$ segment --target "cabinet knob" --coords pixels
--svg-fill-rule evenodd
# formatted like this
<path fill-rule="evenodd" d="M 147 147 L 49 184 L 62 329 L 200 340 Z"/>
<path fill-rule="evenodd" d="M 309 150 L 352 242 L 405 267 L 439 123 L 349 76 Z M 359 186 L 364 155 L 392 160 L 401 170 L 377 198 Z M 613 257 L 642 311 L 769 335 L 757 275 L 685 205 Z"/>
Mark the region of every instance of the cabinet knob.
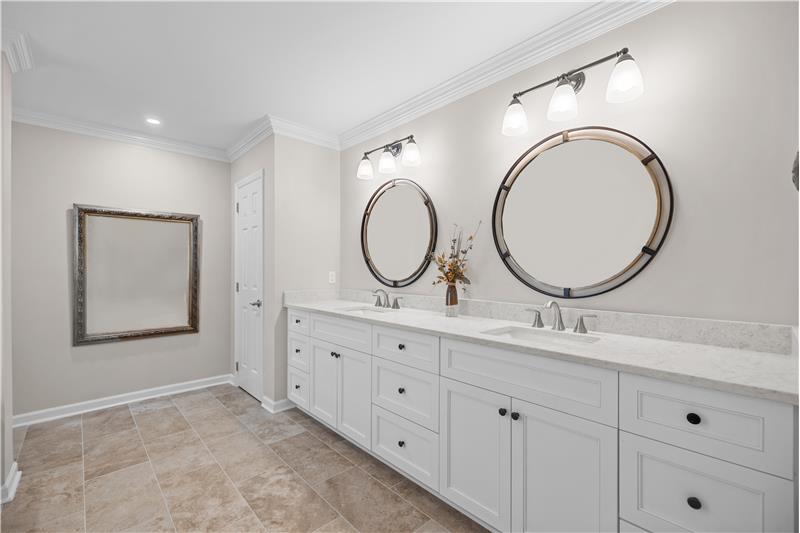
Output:
<path fill-rule="evenodd" d="M 520 415 L 518 412 L 512 412 L 511 414 L 511 418 L 516 421 L 517 420 L 519 419 Z"/>
<path fill-rule="evenodd" d="M 301 320 L 299 319 L 295 319 L 295 324 L 300 324 Z"/>
<path fill-rule="evenodd" d="M 403 350 L 405 350 L 405 344 L 400 343 L 399 345 L 398 343 L 398 349 L 402 351 Z"/>
<path fill-rule="evenodd" d="M 301 350 L 298 348 L 296 348 L 295 351 L 295 353 L 300 353 Z"/>
<path fill-rule="evenodd" d="M 335 358 L 340 358 L 340 354 L 338 353 L 336 353 L 334 354 Z"/>
<path fill-rule="evenodd" d="M 702 505 L 699 499 L 695 497 L 689 497 L 687 500 L 687 504 L 693 509 L 697 510 L 701 509 Z"/>
<path fill-rule="evenodd" d="M 398 387 L 398 392 L 399 394 L 403 394 L 405 393 L 405 389 L 404 387 L 400 387 L 399 389 Z"/>
<path fill-rule="evenodd" d="M 335 357 L 335 352 L 331 351 L 330 354 L 332 357 Z"/>
<path fill-rule="evenodd" d="M 295 387 L 295 389 L 300 389 L 300 385 L 298 384 L 296 384 Z"/>
<path fill-rule="evenodd" d="M 498 410 L 500 416 L 505 416 L 507 413 L 507 409 L 505 408 L 500 408 L 499 411 Z"/>
<path fill-rule="evenodd" d="M 401 440 L 399 441 L 398 442 L 398 446 L 402 448 L 403 447 L 405 446 L 405 441 Z"/>
<path fill-rule="evenodd" d="M 699 425 L 701 421 L 701 417 L 697 414 L 692 412 L 692 413 L 687 413 L 686 418 L 689 423 L 693 425 Z"/>

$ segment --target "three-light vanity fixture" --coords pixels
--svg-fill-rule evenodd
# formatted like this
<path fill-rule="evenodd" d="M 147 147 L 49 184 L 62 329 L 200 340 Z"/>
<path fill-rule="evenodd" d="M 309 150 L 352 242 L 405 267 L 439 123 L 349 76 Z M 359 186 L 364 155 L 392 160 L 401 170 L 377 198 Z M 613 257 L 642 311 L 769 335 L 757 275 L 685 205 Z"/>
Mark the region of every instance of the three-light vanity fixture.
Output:
<path fill-rule="evenodd" d="M 387 144 L 366 152 L 359 164 L 357 172 L 357 178 L 364 180 L 369 180 L 373 178 L 373 167 L 369 155 L 379 150 L 383 150 L 379 159 L 378 166 L 378 172 L 385 174 L 390 174 L 396 172 L 396 163 L 395 159 L 402 151 L 401 161 L 403 166 L 410 167 L 420 166 L 421 162 L 421 157 L 420 152 L 413 135 L 408 136 L 391 142 Z"/>
<path fill-rule="evenodd" d="M 585 65 L 567 72 L 547 81 L 514 94 L 503 119 L 502 134 L 509 136 L 523 135 L 528 129 L 527 117 L 519 98 L 528 93 L 552 84 L 557 84 L 549 103 L 547 118 L 552 121 L 565 121 L 577 117 L 577 94 L 585 83 L 585 75 L 583 71 L 611 60 L 617 59 L 606 89 L 606 101 L 610 103 L 622 103 L 632 101 L 643 94 L 643 82 L 640 70 L 626 47 L 621 50 Z"/>

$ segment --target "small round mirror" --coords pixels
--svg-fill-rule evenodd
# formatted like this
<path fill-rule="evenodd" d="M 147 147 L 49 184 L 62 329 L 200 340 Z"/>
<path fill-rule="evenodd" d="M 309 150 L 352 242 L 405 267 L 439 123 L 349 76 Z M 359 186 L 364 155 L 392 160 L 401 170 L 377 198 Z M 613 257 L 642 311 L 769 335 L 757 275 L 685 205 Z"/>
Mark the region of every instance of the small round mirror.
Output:
<path fill-rule="evenodd" d="M 366 264 L 374 277 L 383 284 L 392 287 L 401 287 L 409 285 L 421 277 L 430 262 L 430 257 L 435 247 L 437 231 L 437 219 L 433 204 L 427 193 L 416 183 L 407 179 L 398 178 L 382 184 L 369 200 L 362 219 L 361 236 L 362 250 Z"/>
<path fill-rule="evenodd" d="M 553 296 L 569 298 L 586 297 L 609 291 L 624 283 L 644 268 L 658 251 L 669 227 L 672 211 L 672 192 L 667 173 L 657 156 L 640 141 L 622 132 L 606 128 L 593 127 L 570 130 L 548 137 L 527 151 L 512 167 L 500 187 L 495 203 L 493 222 L 496 245 L 503 261 L 515 276 L 535 290 Z"/>

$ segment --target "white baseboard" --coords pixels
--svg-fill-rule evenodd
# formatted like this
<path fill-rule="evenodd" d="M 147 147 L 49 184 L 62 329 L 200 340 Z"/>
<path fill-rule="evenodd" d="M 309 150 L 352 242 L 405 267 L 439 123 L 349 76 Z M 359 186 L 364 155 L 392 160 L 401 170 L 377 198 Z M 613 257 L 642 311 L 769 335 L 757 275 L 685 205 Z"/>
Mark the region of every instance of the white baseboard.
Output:
<path fill-rule="evenodd" d="M 14 499 L 21 477 L 22 472 L 18 468 L 17 462 L 16 461 L 12 463 L 7 479 L 0 490 L 1 502 L 4 504 Z"/>
<path fill-rule="evenodd" d="M 262 400 L 262 407 L 271 413 L 276 413 L 288 410 L 292 408 L 295 405 L 287 399 L 275 401 L 263 395 Z"/>
<path fill-rule="evenodd" d="M 219 384 L 228 383 L 234 384 L 234 377 L 231 373 L 217 376 L 152 388 L 62 406 L 15 415 L 13 421 L 14 427 L 23 426 L 71 416 L 78 414 L 128 403 L 207 387 Z"/>

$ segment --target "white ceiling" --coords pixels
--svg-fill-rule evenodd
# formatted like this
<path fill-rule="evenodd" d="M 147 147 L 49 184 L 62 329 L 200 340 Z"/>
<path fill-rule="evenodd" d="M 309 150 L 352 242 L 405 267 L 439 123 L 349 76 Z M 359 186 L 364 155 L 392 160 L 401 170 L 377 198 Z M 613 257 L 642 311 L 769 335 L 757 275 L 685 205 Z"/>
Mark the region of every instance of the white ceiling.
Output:
<path fill-rule="evenodd" d="M 3 35 L 26 34 L 33 58 L 34 69 L 13 75 L 14 107 L 69 120 L 79 120 L 224 150 L 239 142 L 266 114 L 295 122 L 321 132 L 337 135 L 433 87 L 515 45 L 585 11 L 597 2 L 547 2 L 476 4 L 441 3 L 152 3 L 70 2 L 41 3 L 2 2 Z M 143 122 L 146 116 L 159 117 L 163 124 L 154 128 Z"/>

